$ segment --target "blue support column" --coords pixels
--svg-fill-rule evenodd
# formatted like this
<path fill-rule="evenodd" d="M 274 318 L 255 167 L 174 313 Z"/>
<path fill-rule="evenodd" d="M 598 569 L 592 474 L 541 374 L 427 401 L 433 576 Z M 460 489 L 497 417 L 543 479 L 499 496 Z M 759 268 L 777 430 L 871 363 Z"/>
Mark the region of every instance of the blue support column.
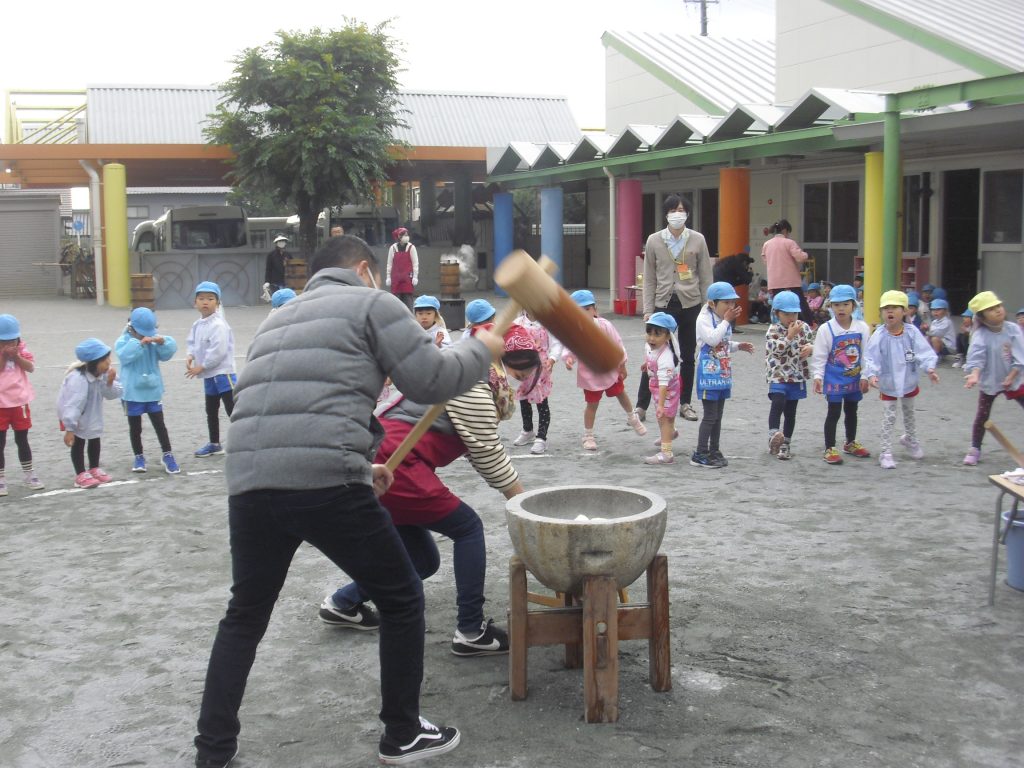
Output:
<path fill-rule="evenodd" d="M 513 196 L 511 192 L 499 192 L 493 194 L 493 211 L 494 259 L 493 268 L 495 272 L 504 259 L 512 252 L 514 245 L 514 219 Z M 495 294 L 502 297 L 508 296 L 501 288 L 495 285 Z"/>
<path fill-rule="evenodd" d="M 541 190 L 541 253 L 534 256 L 547 255 L 557 266 L 556 280 L 561 283 L 563 278 L 563 190 L 559 187 L 549 187 Z"/>

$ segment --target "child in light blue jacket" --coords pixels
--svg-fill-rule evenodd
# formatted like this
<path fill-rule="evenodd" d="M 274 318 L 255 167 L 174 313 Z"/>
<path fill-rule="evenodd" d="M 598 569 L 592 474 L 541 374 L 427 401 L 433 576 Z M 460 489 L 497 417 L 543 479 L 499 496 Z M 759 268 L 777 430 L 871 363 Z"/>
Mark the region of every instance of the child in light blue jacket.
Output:
<path fill-rule="evenodd" d="M 103 399 L 112 400 L 120 398 L 123 390 L 115 369 L 111 367 L 111 348 L 97 338 L 88 338 L 76 346 L 75 353 L 78 361 L 69 368 L 63 381 L 57 401 L 57 409 L 65 444 L 71 449 L 71 458 L 76 474 L 75 487 L 90 488 L 111 481 L 112 477 L 101 469 L 99 464 L 103 426 Z M 88 471 L 85 463 L 86 453 L 88 457 Z"/>
<path fill-rule="evenodd" d="M 142 415 L 147 414 L 160 443 L 163 467 L 168 474 L 178 474 L 180 469 L 174 457 L 164 419 L 162 400 L 164 385 L 158 364 L 170 360 L 177 351 L 177 344 L 172 337 L 158 334 L 155 312 L 147 308 L 139 307 L 132 311 L 129 323 L 115 345 L 115 351 L 121 364 L 121 380 L 123 388 L 123 402 L 128 420 L 130 441 L 134 455 L 133 472 L 142 473 L 147 471 L 142 441 Z"/>
<path fill-rule="evenodd" d="M 236 382 L 234 362 L 234 341 L 233 332 L 220 310 L 221 289 L 216 282 L 205 281 L 198 284 L 195 291 L 195 305 L 201 316 L 192 326 L 187 341 L 186 377 L 203 379 L 209 442 L 194 452 L 194 456 L 202 458 L 225 453 L 220 441 L 219 418 L 220 404 L 230 418 L 234 405 L 233 394 Z"/>

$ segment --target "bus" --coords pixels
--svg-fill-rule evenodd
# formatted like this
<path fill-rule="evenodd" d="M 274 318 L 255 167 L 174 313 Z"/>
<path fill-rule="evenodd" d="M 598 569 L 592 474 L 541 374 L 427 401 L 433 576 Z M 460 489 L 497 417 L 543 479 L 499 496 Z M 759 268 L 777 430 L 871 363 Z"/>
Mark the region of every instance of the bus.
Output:
<path fill-rule="evenodd" d="M 133 232 L 132 248 L 133 252 L 162 252 L 180 250 L 185 251 L 248 248 L 249 244 L 246 213 L 242 207 L 226 206 L 193 206 L 171 209 L 155 220 L 141 222 Z"/>

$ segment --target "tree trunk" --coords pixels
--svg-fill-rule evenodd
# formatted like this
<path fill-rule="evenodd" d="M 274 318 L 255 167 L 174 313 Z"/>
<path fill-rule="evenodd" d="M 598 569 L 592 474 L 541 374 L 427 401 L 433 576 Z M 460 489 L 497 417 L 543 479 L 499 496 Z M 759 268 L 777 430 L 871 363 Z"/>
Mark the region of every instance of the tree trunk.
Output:
<path fill-rule="evenodd" d="M 315 199 L 306 195 L 297 195 L 296 200 L 297 212 L 300 218 L 298 251 L 303 259 L 310 260 L 317 247 L 317 218 L 320 210 Z"/>

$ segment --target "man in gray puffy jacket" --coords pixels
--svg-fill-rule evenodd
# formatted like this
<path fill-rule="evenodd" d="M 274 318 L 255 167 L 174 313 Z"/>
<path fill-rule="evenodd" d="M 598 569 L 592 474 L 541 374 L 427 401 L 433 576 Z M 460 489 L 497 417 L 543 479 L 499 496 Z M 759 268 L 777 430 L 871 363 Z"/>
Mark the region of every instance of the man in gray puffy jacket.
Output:
<path fill-rule="evenodd" d="M 440 402 L 462 393 L 486 376 L 489 363 L 503 353 L 502 339 L 486 332 L 450 349 L 437 349 L 398 298 L 377 289 L 381 280 L 376 258 L 361 238 L 342 236 L 329 239 L 311 261 L 312 278 L 301 295 L 267 318 L 255 335 L 235 392 L 235 407 L 227 438 L 226 480 L 228 488 L 233 587 L 226 615 L 220 622 L 210 658 L 198 724 L 196 765 L 203 768 L 227 766 L 237 752 L 238 713 L 248 674 L 295 551 L 306 540 L 362 585 L 380 611 L 381 719 L 386 727 L 379 745 L 379 759 L 386 764 L 400 764 L 453 749 L 461 738 L 456 728 L 435 726 L 419 716 L 419 696 L 423 673 L 424 609 L 422 585 L 390 518 L 376 499 L 389 488 L 393 476 L 383 465 L 370 464 L 384 434 L 372 411 L 387 376 L 405 393 L 421 402 Z"/>

